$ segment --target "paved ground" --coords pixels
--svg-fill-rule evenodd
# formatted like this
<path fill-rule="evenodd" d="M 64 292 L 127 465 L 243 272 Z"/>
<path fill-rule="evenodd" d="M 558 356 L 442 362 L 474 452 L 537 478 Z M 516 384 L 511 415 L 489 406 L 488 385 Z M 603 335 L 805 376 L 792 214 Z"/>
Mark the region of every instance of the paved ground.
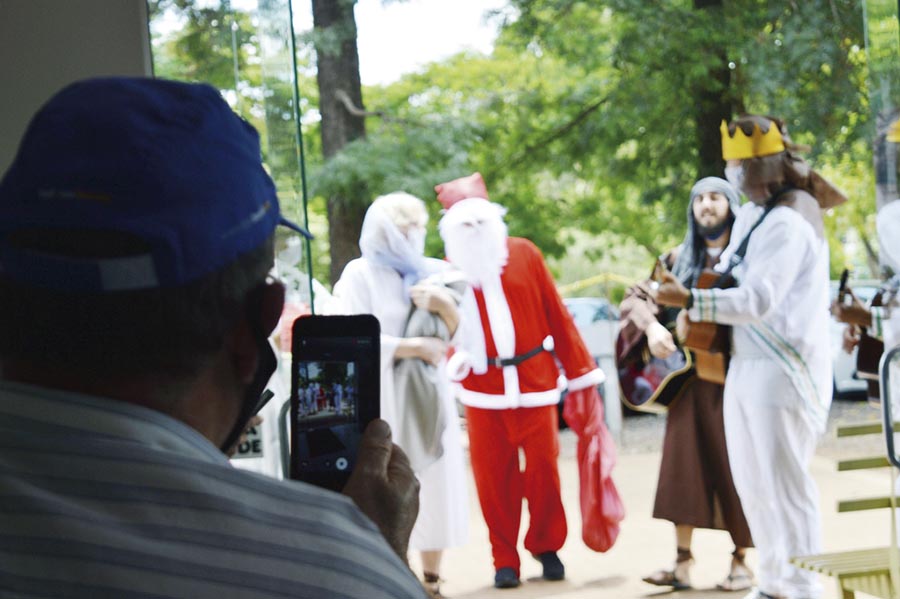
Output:
<path fill-rule="evenodd" d="M 664 418 L 655 416 L 626 417 L 619 445 L 620 453 L 615 479 L 626 506 L 627 513 L 617 544 L 607 554 L 597 554 L 587 549 L 580 540 L 577 473 L 574 459 L 575 439 L 571 431 L 563 431 L 560 467 L 570 531 L 568 541 L 559 554 L 567 567 L 567 581 L 552 583 L 539 580 L 540 564 L 523 553 L 523 585 L 517 589 L 500 591 L 492 588 L 493 572 L 486 532 L 470 477 L 470 525 L 468 546 L 447 551 L 443 570 L 445 595 L 457 599 L 504 597 L 508 599 L 550 598 L 563 599 L 621 599 L 661 597 L 676 599 L 740 599 L 745 593 L 728 593 L 715 590 L 715 585 L 727 572 L 732 547 L 726 532 L 698 530 L 695 534 L 694 553 L 697 561 L 691 573 L 696 590 L 671 593 L 643 583 L 641 577 L 658 568 L 671 566 L 674 555 L 674 534 L 671 524 L 651 518 Z M 837 455 L 873 455 L 883 452 L 883 444 L 876 436 L 865 440 L 837 439 L 830 432 L 823 439 L 811 468 L 820 488 L 825 549 L 834 550 L 879 546 L 889 543 L 889 513 L 883 510 L 844 514 L 836 514 L 836 499 L 886 495 L 891 489 L 888 471 L 836 472 L 834 462 Z M 835 402 L 831 417 L 831 429 L 838 423 L 877 420 L 879 414 L 864 402 L 842 402 Z M 824 599 L 838 599 L 836 583 L 823 577 Z M 751 551 L 747 562 L 753 567 L 756 555 Z"/>

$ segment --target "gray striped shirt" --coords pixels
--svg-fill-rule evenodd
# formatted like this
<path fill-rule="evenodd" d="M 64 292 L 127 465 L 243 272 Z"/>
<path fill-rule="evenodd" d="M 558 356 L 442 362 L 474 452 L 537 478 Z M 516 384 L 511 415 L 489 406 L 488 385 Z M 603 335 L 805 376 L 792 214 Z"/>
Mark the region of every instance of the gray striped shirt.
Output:
<path fill-rule="evenodd" d="M 422 598 L 425 592 L 411 572 L 391 550 L 374 525 L 346 497 L 299 483 L 277 480 L 232 468 L 226 458 L 194 429 L 163 414 L 127 403 L 0 381 L 0 597 L 177 598 Z"/>

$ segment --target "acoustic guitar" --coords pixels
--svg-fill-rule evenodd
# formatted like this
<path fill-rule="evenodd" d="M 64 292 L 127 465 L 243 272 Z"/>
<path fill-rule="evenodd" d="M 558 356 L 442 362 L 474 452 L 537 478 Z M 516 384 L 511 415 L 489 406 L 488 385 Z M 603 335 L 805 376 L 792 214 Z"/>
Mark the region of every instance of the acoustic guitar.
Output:
<path fill-rule="evenodd" d="M 656 358 L 651 355 L 645 337 L 640 344 L 617 361 L 618 376 L 621 389 L 620 397 L 625 405 L 634 410 L 645 412 L 661 413 L 666 411 L 680 396 L 687 382 L 695 377 L 691 353 L 680 346 L 672 355 L 665 359 Z M 622 340 L 621 335 L 617 340 L 617 356 L 621 356 L 620 352 Z"/>
<path fill-rule="evenodd" d="M 621 391 L 620 396 L 623 403 L 628 407 L 637 411 L 657 413 L 665 412 L 681 395 L 686 383 L 694 378 L 695 374 L 691 352 L 680 346 L 667 359 L 657 358 L 650 354 L 646 334 L 633 346 L 629 347 L 629 342 L 624 335 L 624 331 L 621 327 L 616 342 L 616 359 Z M 670 330 L 674 327 L 674 321 L 677 310 L 662 308 L 659 321 Z M 658 284 L 667 268 L 662 260 L 658 260 L 649 280 Z"/>
<path fill-rule="evenodd" d="M 690 322 L 683 345 L 693 352 L 695 369 L 698 378 L 724 386 L 730 355 L 730 339 L 731 327 L 711 322 Z M 721 273 L 710 269 L 704 269 L 701 273 L 696 284 L 696 288 L 703 289 L 735 287 L 734 279 L 727 275 L 723 277 Z"/>

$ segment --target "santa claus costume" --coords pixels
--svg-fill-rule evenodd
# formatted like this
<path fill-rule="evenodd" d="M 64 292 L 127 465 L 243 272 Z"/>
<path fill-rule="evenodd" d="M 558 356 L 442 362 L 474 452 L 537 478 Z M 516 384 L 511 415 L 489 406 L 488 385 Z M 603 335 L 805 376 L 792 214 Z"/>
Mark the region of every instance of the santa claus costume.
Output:
<path fill-rule="evenodd" d="M 557 459 L 559 451 L 556 406 L 560 398 L 558 359 L 568 379 L 568 393 L 593 392 L 604 377 L 585 346 L 555 288 L 554 282 L 538 248 L 526 238 L 508 238 L 503 218 L 504 208 L 490 201 L 479 173 L 435 187 L 446 213 L 439 224 L 448 259 L 465 273 L 471 285 L 462 303 L 463 317 L 482 325 L 467 328 L 467 338 L 460 340 L 448 366 L 451 378 L 459 382 L 458 396 L 465 405 L 472 466 L 481 507 L 489 532 L 496 574 L 495 587 L 517 587 L 521 568 L 517 545 L 523 499 L 527 499 L 531 521 L 523 544 L 542 563 L 546 580 L 564 579 L 564 568 L 557 555 L 568 533 L 561 497 Z M 524 451 L 524 470 L 520 468 L 519 449 Z"/>

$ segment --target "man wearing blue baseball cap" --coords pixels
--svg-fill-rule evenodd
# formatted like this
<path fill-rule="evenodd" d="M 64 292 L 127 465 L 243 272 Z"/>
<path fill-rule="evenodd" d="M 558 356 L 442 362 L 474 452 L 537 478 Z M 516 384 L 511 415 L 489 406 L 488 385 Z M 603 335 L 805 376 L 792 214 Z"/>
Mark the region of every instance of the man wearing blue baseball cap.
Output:
<path fill-rule="evenodd" d="M 283 287 L 266 279 L 273 262 L 273 234 L 278 223 L 309 233 L 282 219 L 272 180 L 262 167 L 257 131 L 234 114 L 212 86 L 149 79 L 110 78 L 81 81 L 58 92 L 34 117 L 0 186 L 0 509 L 0 595 L 114 597 L 423 597 L 424 591 L 404 562 L 408 538 L 417 513 L 418 483 L 383 420 L 372 423 L 363 438 L 359 464 L 342 496 L 296 482 L 282 482 L 231 468 L 223 452 L 232 446 L 253 413 L 275 363 L 267 338 L 282 313 Z"/>

